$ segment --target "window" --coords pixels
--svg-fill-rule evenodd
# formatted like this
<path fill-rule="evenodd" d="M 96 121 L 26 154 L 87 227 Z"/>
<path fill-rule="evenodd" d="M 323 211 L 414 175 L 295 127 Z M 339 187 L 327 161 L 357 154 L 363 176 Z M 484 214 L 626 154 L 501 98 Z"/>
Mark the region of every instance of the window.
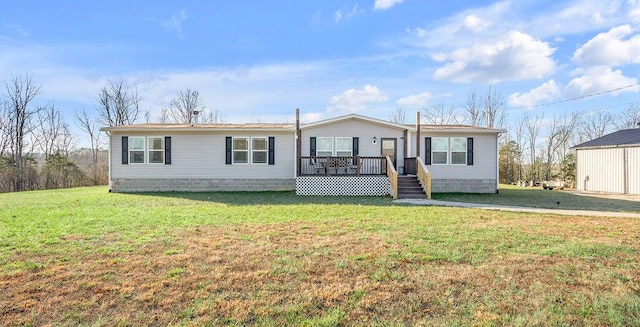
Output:
<path fill-rule="evenodd" d="M 448 150 L 448 138 L 434 137 L 432 140 L 432 164 L 447 164 L 448 162 L 447 158 Z"/>
<path fill-rule="evenodd" d="M 450 138 L 451 152 L 451 164 L 456 165 L 467 165 L 467 138 Z"/>
<path fill-rule="evenodd" d="M 129 137 L 128 140 L 129 159 L 129 163 L 135 164 L 136 163 L 145 163 L 145 137 Z"/>
<path fill-rule="evenodd" d="M 267 142 L 267 138 L 261 137 L 263 138 L 252 138 L 252 163 L 257 164 L 267 164 L 267 153 L 268 147 Z"/>
<path fill-rule="evenodd" d="M 233 163 L 249 163 L 249 143 L 248 138 L 233 138 Z"/>
<path fill-rule="evenodd" d="M 164 137 L 148 137 L 147 141 L 148 151 L 148 162 L 151 163 L 160 163 L 160 164 L 164 163 Z"/>
<path fill-rule="evenodd" d="M 352 146 L 353 142 L 351 137 L 336 137 L 336 156 L 343 157 L 352 156 Z"/>
<path fill-rule="evenodd" d="M 333 154 L 333 138 L 329 137 L 318 137 L 317 140 L 317 156 L 320 157 L 332 156 Z"/>

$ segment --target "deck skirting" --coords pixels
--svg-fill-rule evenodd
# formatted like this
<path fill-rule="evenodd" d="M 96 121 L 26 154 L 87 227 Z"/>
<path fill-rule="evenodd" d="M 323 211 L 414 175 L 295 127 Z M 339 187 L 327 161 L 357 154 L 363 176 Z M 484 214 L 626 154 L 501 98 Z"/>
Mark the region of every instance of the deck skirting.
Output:
<path fill-rule="evenodd" d="M 387 176 L 301 176 L 296 178 L 296 194 L 301 195 L 324 196 L 386 196 L 391 194 L 391 185 Z"/>

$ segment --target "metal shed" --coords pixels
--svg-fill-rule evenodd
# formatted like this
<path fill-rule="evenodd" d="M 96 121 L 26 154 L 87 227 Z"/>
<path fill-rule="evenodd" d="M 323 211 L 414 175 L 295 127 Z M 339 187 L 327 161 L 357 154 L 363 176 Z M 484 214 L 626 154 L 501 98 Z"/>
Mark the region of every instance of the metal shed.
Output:
<path fill-rule="evenodd" d="M 576 190 L 628 194 L 640 194 L 640 128 L 621 130 L 572 147 L 576 150 Z"/>

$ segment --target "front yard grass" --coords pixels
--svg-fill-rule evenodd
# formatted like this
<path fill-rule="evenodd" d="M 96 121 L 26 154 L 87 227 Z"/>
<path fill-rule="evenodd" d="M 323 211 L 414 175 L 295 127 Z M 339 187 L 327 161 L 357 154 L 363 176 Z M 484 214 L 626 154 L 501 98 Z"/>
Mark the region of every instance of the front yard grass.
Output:
<path fill-rule="evenodd" d="M 0 194 L 0 325 L 297 325 L 320 326 L 357 325 L 479 325 L 591 325 L 638 326 L 640 321 L 640 220 L 542 215 L 449 208 L 393 205 L 388 198 L 298 197 L 289 192 L 227 193 L 108 194 L 105 187 Z"/>
<path fill-rule="evenodd" d="M 578 195 L 573 192 L 556 190 L 546 190 L 539 188 L 528 188 L 510 185 L 501 184 L 499 194 L 480 194 L 458 193 L 435 193 L 431 196 L 436 200 L 488 204 L 531 207 L 555 209 L 589 210 L 598 211 L 629 212 L 640 212 L 640 202 L 636 201 L 615 199 L 600 198 L 591 196 L 584 196 Z"/>

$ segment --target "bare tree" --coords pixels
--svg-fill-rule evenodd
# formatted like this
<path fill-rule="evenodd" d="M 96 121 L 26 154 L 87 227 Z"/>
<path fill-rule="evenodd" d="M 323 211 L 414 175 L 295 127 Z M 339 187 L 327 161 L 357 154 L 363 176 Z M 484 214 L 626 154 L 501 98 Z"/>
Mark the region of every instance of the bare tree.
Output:
<path fill-rule="evenodd" d="M 40 108 L 37 115 L 36 132 L 35 130 L 34 140 L 41 152 L 45 155 L 45 159 L 54 154 L 59 153 L 66 157 L 72 149 L 74 141 L 67 124 L 64 119 L 60 111 L 56 108 L 54 104 L 52 103 Z"/>
<path fill-rule="evenodd" d="M 635 128 L 640 128 L 640 103 L 632 103 L 621 113 L 615 117 L 614 125 L 618 130 Z"/>
<path fill-rule="evenodd" d="M 591 112 L 583 115 L 581 132 L 579 136 L 581 142 L 591 140 L 603 136 L 609 129 L 613 123 L 613 117 L 608 111 L 600 110 L 599 111 Z"/>
<path fill-rule="evenodd" d="M 538 177 L 536 173 L 537 167 L 536 145 L 538 136 L 542 125 L 543 119 L 543 115 L 538 115 L 534 118 L 532 118 L 527 114 L 525 114 L 525 118 L 526 136 L 529 143 L 531 172 L 530 176 L 532 183 L 536 181 Z"/>
<path fill-rule="evenodd" d="M 168 111 L 172 121 L 176 123 L 189 124 L 194 123 L 194 111 L 200 112 L 203 111 L 202 101 L 197 90 L 186 89 L 178 91 L 176 96 L 170 101 Z"/>
<path fill-rule="evenodd" d="M 400 107 L 396 107 L 392 112 L 389 118 L 390 121 L 397 124 L 406 124 L 406 113 L 404 109 Z"/>
<path fill-rule="evenodd" d="M 451 105 L 447 106 L 443 103 L 439 103 L 434 105 L 429 109 L 424 109 L 425 116 L 425 121 L 427 124 L 438 125 L 444 125 L 457 124 L 459 123 L 457 113 L 457 109 L 455 105 Z"/>
<path fill-rule="evenodd" d="M 101 124 L 111 126 L 118 126 L 132 124 L 136 121 L 139 113 L 139 105 L 142 99 L 135 88 L 131 88 L 122 80 L 109 80 L 107 85 L 103 86 L 98 93 L 98 120 Z"/>
<path fill-rule="evenodd" d="M 490 128 L 498 127 L 503 127 L 505 123 L 506 117 L 506 110 L 504 104 L 504 99 L 501 94 L 491 87 L 489 87 L 486 94 L 482 99 L 482 104 L 485 112 L 484 117 L 486 120 L 486 126 Z"/>
<path fill-rule="evenodd" d="M 97 185 L 101 179 L 99 167 L 99 158 L 101 142 L 101 134 L 98 127 L 95 122 L 87 113 L 84 107 L 82 110 L 74 114 L 74 119 L 77 126 L 86 133 L 90 140 L 91 162 L 89 166 L 89 177 L 92 181 L 94 185 Z"/>
<path fill-rule="evenodd" d="M 2 98 L 0 98 L 0 157 L 1 157 L 8 153 L 10 145 L 10 138 L 12 134 L 11 129 L 12 125 L 9 118 L 10 116 L 10 112 L 9 107 L 6 101 Z"/>
<path fill-rule="evenodd" d="M 465 103 L 463 107 L 463 115 L 466 123 L 475 126 L 480 126 L 485 118 L 485 111 L 481 108 L 482 106 L 480 99 L 475 91 L 474 91 L 468 95 Z"/>
<path fill-rule="evenodd" d="M 517 145 L 520 150 L 520 157 L 518 161 L 519 165 L 518 170 L 518 180 L 521 181 L 523 180 L 523 159 L 522 157 L 526 148 L 524 142 L 524 136 L 525 132 L 526 120 L 527 116 L 525 114 L 516 127 L 516 141 L 515 139 Z"/>
<path fill-rule="evenodd" d="M 32 123 L 33 116 L 37 114 L 38 109 L 30 109 L 29 104 L 40 92 L 41 86 L 35 85 L 29 75 L 23 76 L 15 76 L 10 80 L 5 82 L 6 88 L 6 94 L 8 105 L 7 109 L 8 113 L 9 124 L 11 124 L 9 141 L 14 167 L 14 191 L 20 191 L 24 190 L 25 173 L 24 168 L 24 151 L 27 135 L 32 132 L 34 127 Z"/>

